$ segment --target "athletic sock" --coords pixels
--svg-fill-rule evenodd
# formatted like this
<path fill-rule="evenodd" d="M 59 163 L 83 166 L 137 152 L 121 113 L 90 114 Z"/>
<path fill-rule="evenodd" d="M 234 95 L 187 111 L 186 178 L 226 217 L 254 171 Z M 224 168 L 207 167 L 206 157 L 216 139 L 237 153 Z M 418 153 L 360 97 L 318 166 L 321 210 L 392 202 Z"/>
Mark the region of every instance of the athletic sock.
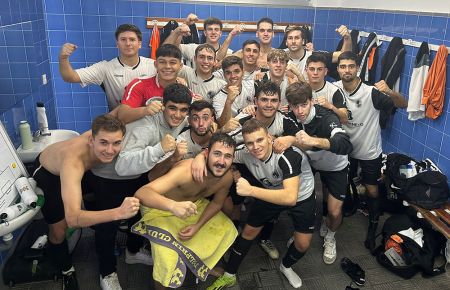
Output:
<path fill-rule="evenodd" d="M 334 239 L 336 233 L 335 231 L 331 231 L 328 227 L 327 233 L 325 237 L 325 239 Z"/>
<path fill-rule="evenodd" d="M 297 250 L 295 246 L 295 242 L 293 242 L 288 249 L 288 251 L 287 252 L 283 258 L 282 263 L 285 268 L 291 268 L 292 264 L 293 265 L 305 255 L 305 252 L 301 252 Z"/>
<path fill-rule="evenodd" d="M 325 201 L 323 201 L 322 204 L 323 209 L 322 212 L 322 216 L 325 217 L 328 215 L 328 203 Z"/>
<path fill-rule="evenodd" d="M 232 248 L 230 253 L 230 257 L 225 269 L 226 272 L 230 274 L 236 274 L 239 267 L 242 261 L 248 252 L 253 242 L 253 240 L 248 240 L 244 239 L 241 235 L 236 240 L 236 241 Z"/>
<path fill-rule="evenodd" d="M 49 253 L 50 258 L 51 258 L 58 268 L 65 272 L 70 271 L 70 270 L 73 266 L 73 265 L 70 253 L 69 255 L 67 240 L 65 238 L 62 243 L 58 244 L 54 244 L 50 241 L 48 241 L 48 247 L 46 253 Z"/>
<path fill-rule="evenodd" d="M 273 231 L 274 225 L 274 221 L 270 221 L 265 223 L 261 231 L 259 239 L 262 240 L 269 240 L 271 239 L 271 235 Z"/>

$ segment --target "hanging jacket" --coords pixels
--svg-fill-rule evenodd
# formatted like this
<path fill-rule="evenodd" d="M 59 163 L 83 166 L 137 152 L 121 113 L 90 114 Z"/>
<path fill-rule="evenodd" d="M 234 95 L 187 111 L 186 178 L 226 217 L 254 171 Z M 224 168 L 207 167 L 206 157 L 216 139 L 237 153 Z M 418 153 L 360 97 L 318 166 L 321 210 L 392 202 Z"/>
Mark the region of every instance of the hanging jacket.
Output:
<path fill-rule="evenodd" d="M 353 29 L 352 29 L 350 33 L 352 44 L 352 52 L 353 52 L 357 55 L 359 54 L 360 50 L 359 44 L 360 42 L 359 30 Z M 331 77 L 337 81 L 341 80 L 337 71 L 337 63 L 331 63 L 328 68 L 328 72 L 327 75 Z M 343 39 L 342 37 L 338 44 L 335 51 L 341 51 L 343 44 Z"/>
<path fill-rule="evenodd" d="M 446 74 L 446 62 L 448 55 L 448 48 L 444 45 L 440 45 L 435 58 L 430 68 L 429 73 L 424 85 L 423 93 L 422 104 L 426 106 L 425 115 L 431 119 L 435 119 L 442 114 L 445 96 Z"/>
<path fill-rule="evenodd" d="M 378 60 L 378 47 L 382 44 L 378 39 L 376 34 L 372 32 L 369 35 L 359 55 L 358 54 L 358 59 L 357 64 L 359 65 L 359 69 L 356 75 L 365 83 L 371 85 L 375 83 L 376 68 Z"/>
<path fill-rule="evenodd" d="M 156 52 L 159 47 L 160 43 L 160 35 L 158 27 L 157 22 L 154 22 L 154 26 L 153 27 L 150 41 L 149 45 L 151 48 L 151 58 L 155 60 L 156 60 Z"/>
<path fill-rule="evenodd" d="M 166 25 L 162 28 L 162 32 L 160 36 L 160 43 L 164 43 L 165 39 L 169 36 L 172 30 L 176 29 L 179 25 L 175 20 L 169 20 Z"/>
<path fill-rule="evenodd" d="M 408 114 L 408 120 L 415 121 L 421 119 L 425 117 L 425 106 L 420 104 L 423 96 L 423 92 L 424 84 L 428 74 L 430 62 L 430 54 L 429 47 L 427 42 L 422 42 L 417 54 L 416 57 L 411 77 L 410 85 L 409 90 L 409 98 L 407 110 Z"/>
<path fill-rule="evenodd" d="M 400 89 L 399 83 L 401 73 L 402 73 L 405 61 L 406 50 L 401 37 L 394 37 L 391 41 L 381 61 L 381 80 L 384 80 L 389 87 L 390 88 L 395 91 L 399 91 Z M 386 128 L 386 125 L 390 118 L 390 115 L 396 112 L 395 106 L 392 110 L 386 111 L 380 111 L 380 116 L 379 123 L 382 129 Z"/>
<path fill-rule="evenodd" d="M 197 27 L 195 23 L 189 26 L 190 30 L 190 34 L 189 36 L 185 36 L 182 38 L 182 42 L 183 44 L 194 43 L 198 44 L 200 43 L 199 38 Z"/>

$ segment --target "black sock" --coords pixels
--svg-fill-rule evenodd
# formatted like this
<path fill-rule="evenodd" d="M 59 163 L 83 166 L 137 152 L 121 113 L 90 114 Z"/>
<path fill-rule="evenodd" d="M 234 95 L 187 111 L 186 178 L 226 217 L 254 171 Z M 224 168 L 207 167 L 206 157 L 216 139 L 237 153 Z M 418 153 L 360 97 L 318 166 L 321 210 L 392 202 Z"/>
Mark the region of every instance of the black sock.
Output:
<path fill-rule="evenodd" d="M 271 236 L 274 226 L 274 221 L 270 221 L 265 223 L 261 231 L 259 239 L 262 240 L 270 240 Z"/>
<path fill-rule="evenodd" d="M 323 201 L 322 204 L 323 209 L 322 214 L 323 217 L 326 217 L 328 214 L 328 203 L 325 201 Z"/>
<path fill-rule="evenodd" d="M 369 217 L 369 221 L 372 222 L 378 222 L 379 217 L 381 213 L 380 206 L 381 206 L 380 202 L 380 198 L 376 197 L 377 198 L 369 197 L 368 198 L 368 203 Z"/>
<path fill-rule="evenodd" d="M 62 243 L 58 244 L 54 244 L 49 241 L 48 242 L 48 248 L 46 249 L 46 253 L 48 253 L 50 258 L 51 258 L 58 268 L 65 272 L 71 269 L 73 265 L 72 262 L 71 255 L 69 254 L 67 241 L 65 238 Z"/>
<path fill-rule="evenodd" d="M 225 269 L 226 272 L 232 274 L 236 274 L 239 267 L 242 261 L 248 252 L 253 242 L 253 240 L 247 240 L 245 239 L 241 236 L 239 236 L 233 246 L 231 250 L 230 257 Z"/>
<path fill-rule="evenodd" d="M 297 250 L 295 246 L 295 242 L 293 242 L 290 246 L 287 252 L 283 258 L 282 263 L 284 267 L 289 268 L 293 265 L 304 256 L 306 252 L 301 252 Z"/>

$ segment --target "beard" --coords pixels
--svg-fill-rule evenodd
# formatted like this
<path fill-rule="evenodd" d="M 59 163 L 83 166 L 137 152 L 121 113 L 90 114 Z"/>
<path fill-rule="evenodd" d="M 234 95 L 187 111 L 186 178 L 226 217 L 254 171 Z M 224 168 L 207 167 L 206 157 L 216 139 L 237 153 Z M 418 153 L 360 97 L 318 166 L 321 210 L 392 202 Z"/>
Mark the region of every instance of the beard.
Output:
<path fill-rule="evenodd" d="M 214 165 L 210 166 L 208 162 L 207 167 L 207 169 L 209 173 L 213 176 L 217 178 L 223 177 L 229 170 L 231 167 L 224 171 L 222 175 L 216 175 L 213 170 L 212 167 L 217 166 L 219 166 L 223 168 L 226 168 L 226 166 L 221 164 L 215 163 Z"/>

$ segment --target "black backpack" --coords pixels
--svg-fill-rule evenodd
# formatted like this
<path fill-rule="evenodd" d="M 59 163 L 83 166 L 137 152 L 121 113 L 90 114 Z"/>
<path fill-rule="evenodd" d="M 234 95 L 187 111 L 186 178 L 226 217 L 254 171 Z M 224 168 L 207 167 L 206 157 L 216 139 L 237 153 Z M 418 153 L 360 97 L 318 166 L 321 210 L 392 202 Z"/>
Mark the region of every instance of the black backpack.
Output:
<path fill-rule="evenodd" d="M 382 233 L 382 245 L 377 248 L 375 252 L 377 261 L 384 267 L 395 274 L 406 279 L 409 279 L 419 272 L 423 273 L 424 277 L 430 277 L 445 273 L 445 264 L 439 267 L 434 267 L 434 260 L 445 246 L 446 239 L 437 232 L 428 228 L 422 227 L 423 233 L 423 247 L 421 248 L 415 241 L 408 237 L 398 233 L 411 227 L 414 230 L 418 229 L 417 224 L 407 215 L 393 215 L 386 220 L 383 226 Z M 396 266 L 392 264 L 385 254 L 385 244 L 394 233 L 402 238 L 403 242 L 401 246 L 403 253 L 403 258 L 405 262 L 406 266 Z"/>
<path fill-rule="evenodd" d="M 396 153 L 392 153 L 387 156 L 385 176 L 388 180 L 388 184 L 397 191 L 400 197 L 408 202 L 429 210 L 442 207 L 448 199 L 450 195 L 450 190 L 447 181 L 447 177 L 435 166 L 427 159 L 423 161 L 419 162 L 406 155 Z M 400 173 L 400 167 L 403 165 L 408 165 L 415 168 L 418 173 L 415 176 L 408 178 Z"/>

